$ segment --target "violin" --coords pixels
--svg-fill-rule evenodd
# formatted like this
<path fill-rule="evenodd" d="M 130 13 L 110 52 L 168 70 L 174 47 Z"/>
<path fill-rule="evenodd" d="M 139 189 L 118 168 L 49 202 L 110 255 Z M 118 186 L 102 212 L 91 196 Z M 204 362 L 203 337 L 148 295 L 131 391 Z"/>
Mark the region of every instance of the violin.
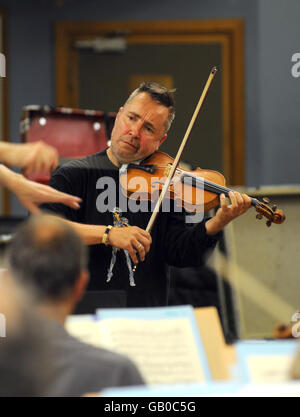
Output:
<path fill-rule="evenodd" d="M 199 212 L 207 211 L 215 207 L 219 204 L 219 195 L 223 193 L 228 197 L 229 192 L 234 191 L 225 186 L 225 179 L 223 175 L 216 171 L 197 168 L 196 170 L 190 171 L 185 170 L 178 166 L 175 171 L 164 198 L 174 199 L 176 205 L 190 212 Z M 157 200 L 165 184 L 174 161 L 175 160 L 164 152 L 157 151 L 138 165 L 133 163 L 128 164 L 126 172 L 121 173 L 120 178 L 120 183 L 122 191 L 129 199 L 134 199 L 143 201 L 147 200 L 153 202 Z M 253 205 L 258 213 L 256 217 L 260 220 L 263 216 L 267 218 L 267 224 L 268 228 L 272 223 L 279 224 L 284 222 L 285 216 L 282 210 L 278 210 L 276 206 L 271 206 L 266 198 L 263 203 L 255 198 L 250 197 L 252 207 Z"/>

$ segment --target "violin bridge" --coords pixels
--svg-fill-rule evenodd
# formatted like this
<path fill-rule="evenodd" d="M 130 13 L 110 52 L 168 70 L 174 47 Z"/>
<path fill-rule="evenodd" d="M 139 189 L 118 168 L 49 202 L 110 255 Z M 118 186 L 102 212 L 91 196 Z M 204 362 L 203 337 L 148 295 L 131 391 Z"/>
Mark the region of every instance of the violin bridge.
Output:
<path fill-rule="evenodd" d="M 164 176 L 167 177 L 168 177 L 171 169 L 172 165 L 171 163 L 168 163 L 165 168 L 164 172 Z"/>

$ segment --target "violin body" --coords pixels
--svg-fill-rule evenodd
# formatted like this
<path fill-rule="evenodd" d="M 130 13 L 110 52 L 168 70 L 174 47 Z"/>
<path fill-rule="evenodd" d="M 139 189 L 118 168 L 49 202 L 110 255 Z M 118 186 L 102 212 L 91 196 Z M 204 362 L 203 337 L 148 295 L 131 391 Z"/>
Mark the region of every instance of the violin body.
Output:
<path fill-rule="evenodd" d="M 204 183 L 202 179 L 208 180 L 216 184 L 225 186 L 225 179 L 223 175 L 217 171 L 200 169 L 189 171 L 177 168 L 173 177 L 167 193 L 165 197 L 174 200 L 177 206 L 181 207 L 190 212 L 200 212 L 207 211 L 219 204 L 219 195 L 208 191 L 204 192 Z M 165 153 L 157 151 L 139 166 L 134 167 L 134 164 L 130 164 L 130 169 L 128 169 L 126 174 L 120 176 L 121 189 L 128 198 L 152 201 L 156 201 L 164 185 L 169 173 L 170 168 L 173 163 L 174 159 Z M 195 178 L 199 179 L 198 186 L 190 184 L 185 181 L 188 178 Z M 147 167 L 151 167 L 149 173 L 142 168 Z"/>

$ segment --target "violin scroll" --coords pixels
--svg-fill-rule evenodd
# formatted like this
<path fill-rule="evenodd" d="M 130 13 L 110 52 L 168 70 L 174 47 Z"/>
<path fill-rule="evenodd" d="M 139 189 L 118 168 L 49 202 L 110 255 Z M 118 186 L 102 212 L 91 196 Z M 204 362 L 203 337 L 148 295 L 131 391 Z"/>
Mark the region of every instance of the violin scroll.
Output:
<path fill-rule="evenodd" d="M 267 218 L 266 226 L 270 227 L 272 223 L 278 224 L 282 224 L 285 220 L 285 215 L 282 210 L 277 209 L 277 206 L 273 205 L 271 208 L 270 204 L 270 200 L 266 198 L 263 199 L 264 203 L 257 200 L 255 202 L 255 208 L 258 213 L 256 216 L 257 219 L 262 219 L 263 216 Z"/>

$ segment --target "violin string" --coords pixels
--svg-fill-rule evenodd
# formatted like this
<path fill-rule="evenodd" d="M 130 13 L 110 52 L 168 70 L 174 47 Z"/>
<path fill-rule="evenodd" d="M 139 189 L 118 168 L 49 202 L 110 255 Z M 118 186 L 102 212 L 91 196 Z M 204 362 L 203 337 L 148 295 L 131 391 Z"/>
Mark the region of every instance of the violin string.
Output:
<path fill-rule="evenodd" d="M 230 191 L 232 191 L 231 189 L 217 185 L 209 181 L 204 179 L 204 190 L 205 188 L 208 192 L 209 191 L 221 194 L 222 192 L 227 196 Z M 257 206 L 265 210 L 267 210 L 271 213 L 269 214 L 273 214 L 271 210 L 268 206 L 264 205 L 262 205 L 260 201 L 254 198 L 250 197 L 251 201 L 251 203 L 253 206 Z M 206 186 L 207 184 L 207 188 Z"/>
<path fill-rule="evenodd" d="M 184 174 L 186 175 L 183 175 L 181 180 L 186 182 L 185 179 L 191 179 L 192 183 L 194 181 L 196 187 L 202 188 L 203 188 L 207 191 L 209 191 L 218 194 L 225 193 L 225 195 L 229 195 L 228 194 L 231 190 L 228 188 L 221 186 L 218 185 L 212 182 L 201 177 L 197 177 L 193 175 L 188 174 Z M 199 186 L 200 183 L 200 187 Z"/>
<path fill-rule="evenodd" d="M 195 184 L 196 188 L 200 183 L 200 188 L 204 188 L 207 191 L 212 192 L 216 194 L 219 194 L 224 193 L 228 198 L 228 193 L 233 190 L 226 187 L 221 186 L 212 182 L 201 177 L 197 177 L 193 175 L 189 174 L 184 174 L 181 180 L 183 183 L 184 179 L 189 179 L 189 178 L 197 184 Z M 250 197 L 251 199 L 251 204 L 266 209 L 257 199 Z"/>
<path fill-rule="evenodd" d="M 228 193 L 233 190 L 226 187 L 221 187 L 223 186 L 216 185 L 207 180 L 204 180 L 204 188 L 208 191 L 214 192 L 219 194 L 224 193 L 228 198 Z M 257 199 L 250 197 L 251 201 L 251 204 L 255 206 L 259 206 L 259 207 L 263 208 L 262 204 Z M 207 184 L 207 188 L 206 186 Z"/>

